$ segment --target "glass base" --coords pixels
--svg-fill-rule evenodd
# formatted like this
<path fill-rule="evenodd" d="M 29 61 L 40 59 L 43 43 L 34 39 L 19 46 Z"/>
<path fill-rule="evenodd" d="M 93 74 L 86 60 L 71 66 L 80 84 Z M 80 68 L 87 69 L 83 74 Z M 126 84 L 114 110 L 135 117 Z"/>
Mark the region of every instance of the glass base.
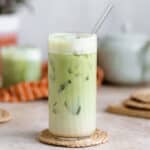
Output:
<path fill-rule="evenodd" d="M 62 140 L 73 141 L 86 139 L 92 136 L 94 134 L 88 135 L 90 136 L 78 137 L 66 137 L 56 136 L 52 134 L 56 139 Z"/>

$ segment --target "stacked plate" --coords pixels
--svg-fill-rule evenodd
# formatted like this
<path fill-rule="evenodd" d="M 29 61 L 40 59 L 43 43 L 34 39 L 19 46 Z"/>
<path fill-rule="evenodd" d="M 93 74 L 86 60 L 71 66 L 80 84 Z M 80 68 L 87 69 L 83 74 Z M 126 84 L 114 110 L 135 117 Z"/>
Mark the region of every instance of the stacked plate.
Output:
<path fill-rule="evenodd" d="M 150 89 L 142 89 L 144 90 L 139 90 L 133 93 L 128 99 L 124 100 L 122 104 L 120 105 L 112 105 L 107 108 L 107 111 L 113 113 L 124 115 L 138 117 L 146 118 L 150 118 Z"/>

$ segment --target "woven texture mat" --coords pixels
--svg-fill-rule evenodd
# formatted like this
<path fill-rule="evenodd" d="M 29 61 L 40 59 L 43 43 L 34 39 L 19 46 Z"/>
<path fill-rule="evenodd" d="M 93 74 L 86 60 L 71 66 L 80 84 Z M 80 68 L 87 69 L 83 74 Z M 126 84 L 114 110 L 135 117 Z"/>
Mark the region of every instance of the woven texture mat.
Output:
<path fill-rule="evenodd" d="M 0 109 L 0 123 L 4 123 L 9 121 L 10 119 L 11 121 L 11 117 L 10 113 L 3 109 Z"/>
<path fill-rule="evenodd" d="M 102 131 L 98 129 L 96 129 L 94 133 L 90 137 L 82 138 L 70 138 L 72 139 L 68 138 L 69 139 L 65 138 L 62 138 L 56 137 L 50 133 L 48 129 L 46 129 L 42 131 L 39 136 L 39 141 L 46 144 L 58 146 L 68 147 L 72 148 L 87 147 L 106 143 L 108 140 L 108 136 L 107 132 Z"/>

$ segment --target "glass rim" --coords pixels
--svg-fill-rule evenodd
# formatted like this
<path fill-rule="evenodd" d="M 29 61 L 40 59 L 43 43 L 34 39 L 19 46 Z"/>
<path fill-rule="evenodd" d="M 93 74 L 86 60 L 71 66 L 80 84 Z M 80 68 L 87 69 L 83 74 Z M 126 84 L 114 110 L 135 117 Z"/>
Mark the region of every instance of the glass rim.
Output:
<path fill-rule="evenodd" d="M 49 40 L 52 39 L 58 38 L 62 36 L 65 37 L 70 37 L 68 36 L 72 37 L 71 36 L 75 38 L 73 39 L 86 39 L 93 38 L 97 38 L 97 35 L 93 33 L 81 32 L 57 32 L 59 33 L 55 32 L 54 33 L 50 33 L 49 36 L 48 40 L 49 38 Z"/>

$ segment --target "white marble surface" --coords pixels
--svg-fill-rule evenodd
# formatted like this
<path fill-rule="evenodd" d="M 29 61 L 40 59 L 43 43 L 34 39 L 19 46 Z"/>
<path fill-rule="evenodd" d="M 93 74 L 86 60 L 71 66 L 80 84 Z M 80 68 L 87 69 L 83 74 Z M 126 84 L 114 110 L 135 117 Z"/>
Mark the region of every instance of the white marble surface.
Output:
<path fill-rule="evenodd" d="M 86 148 L 84 149 L 91 150 L 97 150 L 101 148 L 101 150 L 148 150 L 150 146 L 150 120 L 133 118 L 120 116 L 115 115 L 104 112 L 104 110 L 109 103 L 115 103 L 127 97 L 134 89 L 134 87 L 130 88 L 124 87 L 125 88 L 119 87 L 105 86 L 98 92 L 97 105 L 97 127 L 102 129 L 108 131 L 109 135 L 109 142 L 103 145 L 98 146 L 94 147 Z M 0 150 L 62 150 L 67 148 L 63 148 L 45 145 L 38 142 L 37 137 L 39 131 L 48 127 L 48 115 L 47 100 L 36 102 L 21 104 L 6 104 L 1 103 L 0 106 L 2 108 L 4 108 L 10 111 L 13 117 L 13 120 L 5 124 L 0 124 Z"/>

